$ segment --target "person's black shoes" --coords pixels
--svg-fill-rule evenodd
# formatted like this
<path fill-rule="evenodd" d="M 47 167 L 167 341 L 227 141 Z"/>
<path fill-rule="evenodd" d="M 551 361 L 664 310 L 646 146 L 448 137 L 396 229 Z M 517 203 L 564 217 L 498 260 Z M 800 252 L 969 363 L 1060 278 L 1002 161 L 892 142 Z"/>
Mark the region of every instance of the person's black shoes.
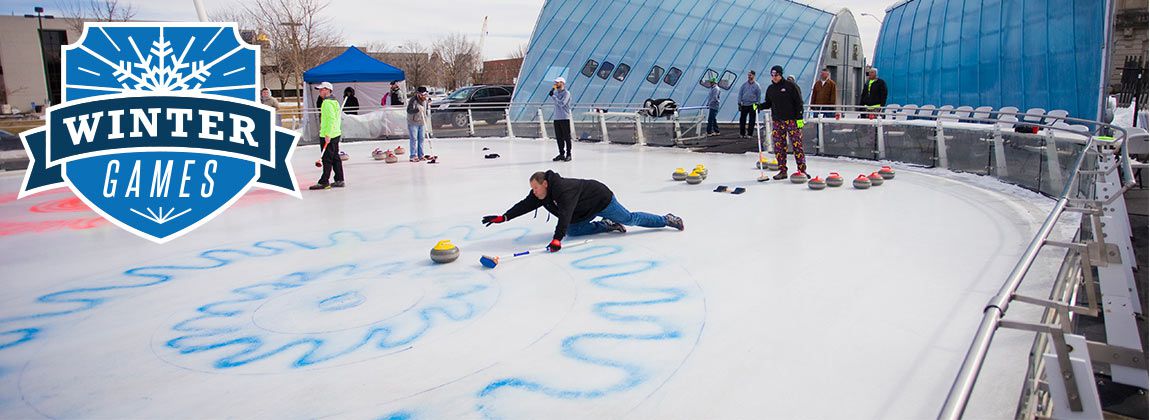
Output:
<path fill-rule="evenodd" d="M 683 220 L 679 217 L 672 214 L 668 214 L 664 216 L 667 226 L 675 228 L 681 231 L 685 228 Z"/>
<path fill-rule="evenodd" d="M 309 190 L 322 190 L 331 189 L 331 186 L 328 184 L 316 184 L 309 187 Z"/>
<path fill-rule="evenodd" d="M 345 187 L 345 182 L 343 181 L 337 181 L 330 185 L 333 187 L 337 188 L 341 188 Z"/>
<path fill-rule="evenodd" d="M 564 160 L 565 158 L 564 154 L 561 153 L 551 160 L 556 162 Z"/>
<path fill-rule="evenodd" d="M 568 162 L 569 162 L 573 159 L 572 158 L 570 154 L 568 154 L 561 160 Z"/>
<path fill-rule="evenodd" d="M 780 172 L 773 176 L 774 181 L 775 180 L 779 180 L 786 179 L 789 177 L 785 170 L 781 170 Z"/>
<path fill-rule="evenodd" d="M 608 229 L 608 232 L 626 233 L 626 229 L 624 225 L 618 223 L 608 219 L 603 219 L 602 221 Z"/>

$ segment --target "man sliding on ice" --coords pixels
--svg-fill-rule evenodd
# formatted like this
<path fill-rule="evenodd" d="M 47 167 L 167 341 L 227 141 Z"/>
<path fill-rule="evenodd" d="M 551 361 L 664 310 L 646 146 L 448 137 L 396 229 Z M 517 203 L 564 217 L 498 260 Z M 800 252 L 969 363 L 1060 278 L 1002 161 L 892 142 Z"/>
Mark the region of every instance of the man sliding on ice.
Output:
<path fill-rule="evenodd" d="M 610 189 L 599 181 L 586 179 L 563 178 L 558 174 L 550 170 L 546 172 L 536 172 L 529 179 L 531 191 L 525 198 L 501 215 L 489 215 L 483 217 L 482 222 L 489 226 L 493 223 L 501 223 L 542 207 L 557 217 L 558 221 L 553 238 L 547 248 L 552 252 L 561 250 L 561 240 L 569 233 L 572 237 L 614 231 L 622 233 L 626 232 L 625 225 L 659 228 L 670 226 L 681 231 L 685 228 L 682 219 L 672 214 L 662 216 L 641 212 L 630 212 L 619 203 Z M 602 217 L 601 221 L 591 221 L 596 217 Z"/>

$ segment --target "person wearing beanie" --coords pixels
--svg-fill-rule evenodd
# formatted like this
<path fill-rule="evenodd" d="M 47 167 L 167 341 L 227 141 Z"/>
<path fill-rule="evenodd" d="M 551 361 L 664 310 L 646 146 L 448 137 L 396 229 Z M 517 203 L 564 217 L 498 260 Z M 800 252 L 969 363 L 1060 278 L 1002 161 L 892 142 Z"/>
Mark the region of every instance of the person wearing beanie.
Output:
<path fill-rule="evenodd" d="M 708 115 L 708 120 L 706 128 L 706 132 L 708 136 L 717 136 L 720 134 L 717 122 L 717 117 L 720 106 L 720 89 L 717 83 L 717 78 L 713 77 L 708 81 L 709 91 L 706 104 L 709 110 Z"/>
<path fill-rule="evenodd" d="M 747 75 L 747 82 L 740 87 L 738 99 L 739 111 L 740 111 L 739 128 L 741 138 L 747 138 L 754 135 L 755 126 L 757 118 L 757 111 L 754 106 L 760 101 L 762 94 L 761 86 L 755 80 L 756 75 L 755 71 L 749 71 Z M 749 117 L 749 125 L 746 123 Z"/>
<path fill-rule="evenodd" d="M 344 89 L 344 102 L 342 106 L 343 112 L 350 115 L 357 115 L 360 105 L 358 99 L 355 95 L 355 91 L 353 87 L 349 86 Z"/>
<path fill-rule="evenodd" d="M 783 68 L 778 65 L 771 67 L 771 82 L 766 91 L 765 100 L 759 107 L 771 110 L 772 137 L 775 155 L 779 166 L 780 172 L 772 178 L 777 180 L 787 178 L 787 146 L 789 142 L 794 153 L 799 172 L 806 173 L 807 169 L 803 147 L 802 133 L 804 105 L 798 86 L 794 83 L 783 78 Z"/>
<path fill-rule="evenodd" d="M 672 214 L 661 216 L 649 213 L 629 211 L 619 203 L 611 190 L 601 182 L 590 179 L 563 178 L 558 173 L 548 170 L 533 173 L 529 179 L 531 190 L 526 197 L 501 215 L 486 215 L 481 220 L 486 226 L 507 221 L 542 207 L 559 219 L 548 249 L 553 252 L 560 250 L 565 236 L 579 236 L 610 232 L 626 233 L 624 225 L 653 228 L 672 227 L 680 231 L 684 230 L 683 220 Z M 593 221 L 597 216 L 603 220 Z"/>

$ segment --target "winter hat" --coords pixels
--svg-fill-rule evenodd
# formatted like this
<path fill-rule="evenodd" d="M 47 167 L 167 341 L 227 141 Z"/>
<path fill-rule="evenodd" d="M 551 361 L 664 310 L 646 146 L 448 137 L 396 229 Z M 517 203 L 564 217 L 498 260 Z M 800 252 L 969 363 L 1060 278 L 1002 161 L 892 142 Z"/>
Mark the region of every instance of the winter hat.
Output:
<path fill-rule="evenodd" d="M 421 86 L 417 88 L 417 93 L 427 93 L 428 91 L 426 87 L 422 86 Z"/>
<path fill-rule="evenodd" d="M 560 76 L 561 77 L 557 77 L 554 81 L 556 83 L 566 83 L 566 81 L 564 77 Z"/>
<path fill-rule="evenodd" d="M 772 75 L 776 74 L 782 77 L 784 73 L 784 71 L 783 67 L 779 65 L 776 65 L 771 68 L 771 71 Z"/>

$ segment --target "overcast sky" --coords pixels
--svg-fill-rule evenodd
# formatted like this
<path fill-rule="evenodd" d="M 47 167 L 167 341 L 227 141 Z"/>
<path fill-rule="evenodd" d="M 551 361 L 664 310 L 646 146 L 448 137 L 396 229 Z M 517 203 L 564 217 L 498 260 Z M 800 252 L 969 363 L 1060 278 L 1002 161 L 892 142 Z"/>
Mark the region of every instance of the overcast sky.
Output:
<path fill-rule="evenodd" d="M 360 45 L 375 41 L 382 41 L 394 47 L 408 40 L 417 40 L 427 44 L 450 32 L 459 32 L 477 38 L 481 30 L 483 17 L 488 16 L 488 34 L 484 48 L 485 59 L 505 58 L 520 45 L 528 42 L 544 0 L 419 0 L 413 1 L 331 0 L 327 13 L 349 43 Z M 859 27 L 864 47 L 870 57 L 880 26 L 876 18 L 860 15 L 867 12 L 883 19 L 885 9 L 896 0 L 805 0 L 800 2 L 833 12 L 848 6 L 854 14 Z M 163 1 L 121 0 L 134 4 L 137 9 L 136 20 L 195 21 L 197 17 L 192 0 L 167 0 Z M 42 5 L 49 14 L 59 14 L 58 0 L 0 0 L 0 13 L 20 15 L 32 12 L 33 6 Z M 233 0 L 201 0 L 209 11 L 232 7 L 243 2 Z"/>

